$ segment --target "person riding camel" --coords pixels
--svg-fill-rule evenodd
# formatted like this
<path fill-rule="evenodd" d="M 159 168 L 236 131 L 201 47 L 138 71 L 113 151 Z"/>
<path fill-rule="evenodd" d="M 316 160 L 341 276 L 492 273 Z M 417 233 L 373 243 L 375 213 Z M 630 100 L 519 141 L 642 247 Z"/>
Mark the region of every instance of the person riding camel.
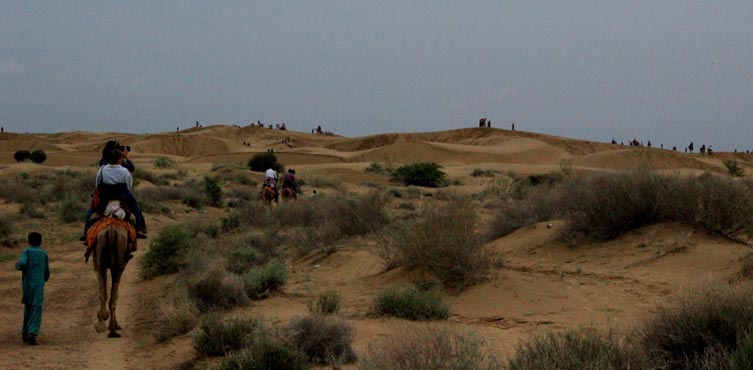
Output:
<path fill-rule="evenodd" d="M 291 169 L 288 169 L 288 173 L 284 176 L 282 184 L 282 188 L 284 189 L 289 188 L 293 191 L 293 195 L 294 199 L 298 193 L 299 195 L 299 191 L 297 183 L 295 177 L 295 170 Z"/>
<path fill-rule="evenodd" d="M 265 171 L 265 179 L 262 188 L 262 192 L 265 187 L 269 186 L 273 191 L 274 197 L 275 202 L 278 202 L 279 197 L 278 194 L 276 180 L 277 182 L 278 174 L 274 169 L 270 168 Z"/>
<path fill-rule="evenodd" d="M 117 148 L 111 150 L 105 157 L 108 164 L 100 168 L 96 176 L 96 184 L 98 200 L 93 206 L 93 211 L 103 216 L 105 208 L 110 200 L 121 200 L 130 212 L 134 214 L 136 221 L 136 230 L 135 237 L 139 239 L 146 239 L 146 227 L 141 208 L 132 193 L 133 179 L 131 174 L 122 164 L 124 160 L 123 152 Z M 91 246 L 90 244 L 85 255 L 87 259 L 91 251 Z M 88 227 L 85 231 L 85 236 L 92 224 L 93 223 L 87 220 Z"/>

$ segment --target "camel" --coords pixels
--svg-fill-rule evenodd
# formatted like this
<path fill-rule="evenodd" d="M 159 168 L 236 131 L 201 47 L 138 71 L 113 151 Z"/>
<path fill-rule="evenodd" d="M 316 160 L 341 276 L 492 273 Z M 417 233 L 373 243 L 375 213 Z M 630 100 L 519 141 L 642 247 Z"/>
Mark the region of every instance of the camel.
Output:
<path fill-rule="evenodd" d="M 261 198 L 264 204 L 269 207 L 274 199 L 275 197 L 275 192 L 274 190 L 271 186 L 267 185 L 263 187 Z"/>
<path fill-rule="evenodd" d="M 287 187 L 282 189 L 282 197 L 284 201 L 291 200 L 296 200 L 297 198 L 297 193 L 291 188 Z"/>
<path fill-rule="evenodd" d="M 125 257 L 128 246 L 128 232 L 123 226 L 112 224 L 103 229 L 97 236 L 96 247 L 94 251 L 93 266 L 98 279 L 99 290 L 100 308 L 97 313 L 98 321 L 94 328 L 99 334 L 105 330 L 105 321 L 109 319 L 109 332 L 108 337 L 113 338 L 121 337 L 121 334 L 116 332 L 122 328 L 118 325 L 115 312 L 118 296 L 118 291 L 120 280 L 128 262 Z M 108 301 L 107 278 L 107 270 L 110 269 L 112 281 L 110 293 L 109 308 L 106 305 Z"/>

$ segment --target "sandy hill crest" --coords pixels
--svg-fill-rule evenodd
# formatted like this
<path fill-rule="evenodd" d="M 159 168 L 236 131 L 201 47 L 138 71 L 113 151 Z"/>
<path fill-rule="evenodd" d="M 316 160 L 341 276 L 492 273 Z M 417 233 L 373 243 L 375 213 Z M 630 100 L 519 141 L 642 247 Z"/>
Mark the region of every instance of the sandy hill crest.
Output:
<path fill-rule="evenodd" d="M 390 133 L 351 138 L 329 135 L 317 135 L 304 132 L 275 130 L 254 126 L 213 125 L 208 127 L 194 127 L 180 131 L 151 134 L 93 133 L 80 131 L 46 134 L 0 133 L 0 163 L 12 164 L 14 151 L 42 149 L 48 154 L 47 166 L 82 165 L 93 163 L 108 140 L 117 140 L 132 147 L 136 157 L 144 159 L 167 156 L 180 161 L 204 163 L 245 162 L 255 153 L 272 150 L 286 163 L 298 165 L 313 164 L 386 161 L 399 164 L 414 161 L 433 161 L 444 166 L 500 163 L 557 166 L 564 160 L 570 160 L 574 166 L 586 169 L 629 169 L 641 162 L 662 170 L 724 171 L 723 160 L 735 159 L 745 168 L 751 168 L 753 156 L 740 153 L 716 153 L 713 157 L 675 152 L 653 148 L 640 148 L 587 141 L 536 133 L 489 128 L 470 128 L 433 132 L 405 133 Z"/>

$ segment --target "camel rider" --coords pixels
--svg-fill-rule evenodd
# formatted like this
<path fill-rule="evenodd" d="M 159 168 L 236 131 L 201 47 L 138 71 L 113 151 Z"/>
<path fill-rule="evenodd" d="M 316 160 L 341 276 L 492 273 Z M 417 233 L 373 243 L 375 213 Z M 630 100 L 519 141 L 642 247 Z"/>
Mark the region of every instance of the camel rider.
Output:
<path fill-rule="evenodd" d="M 96 186 L 99 192 L 99 203 L 96 210 L 99 214 L 103 214 L 103 211 L 109 200 L 120 199 L 124 201 L 130 211 L 134 214 L 136 221 L 136 237 L 140 239 L 146 238 L 146 227 L 144 218 L 139 205 L 136 201 L 131 192 L 133 179 L 131 174 L 126 168 L 121 165 L 124 159 L 123 152 L 118 149 L 114 149 L 107 153 L 106 159 L 108 164 L 100 168 L 96 176 Z M 91 251 L 87 249 L 86 257 L 87 257 Z M 130 254 L 126 257 L 131 257 Z"/>
<path fill-rule="evenodd" d="M 274 169 L 270 168 L 266 170 L 265 175 L 265 180 L 262 188 L 262 192 L 264 187 L 265 186 L 269 185 L 272 189 L 274 193 L 274 199 L 277 203 L 278 199 L 278 194 L 276 182 L 277 182 L 278 176 L 277 172 Z"/>
<path fill-rule="evenodd" d="M 295 170 L 291 169 L 288 169 L 288 173 L 284 176 L 282 186 L 283 189 L 288 188 L 292 189 L 294 195 L 295 194 L 299 194 L 298 186 L 296 182 L 295 175 Z"/>

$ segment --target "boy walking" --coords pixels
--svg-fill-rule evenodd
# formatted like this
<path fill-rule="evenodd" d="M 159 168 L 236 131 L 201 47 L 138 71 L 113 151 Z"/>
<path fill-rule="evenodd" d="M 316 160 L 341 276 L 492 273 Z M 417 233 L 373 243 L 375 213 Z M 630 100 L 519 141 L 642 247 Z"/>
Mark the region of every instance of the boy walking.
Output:
<path fill-rule="evenodd" d="M 23 250 L 18 261 L 15 266 L 17 270 L 22 271 L 22 275 L 24 314 L 22 334 L 23 341 L 31 345 L 37 345 L 36 338 L 38 336 L 41 324 L 44 286 L 48 280 L 50 275 L 48 256 L 46 252 L 41 248 L 42 235 L 36 232 L 31 232 L 28 236 L 28 242 L 30 246 Z"/>

